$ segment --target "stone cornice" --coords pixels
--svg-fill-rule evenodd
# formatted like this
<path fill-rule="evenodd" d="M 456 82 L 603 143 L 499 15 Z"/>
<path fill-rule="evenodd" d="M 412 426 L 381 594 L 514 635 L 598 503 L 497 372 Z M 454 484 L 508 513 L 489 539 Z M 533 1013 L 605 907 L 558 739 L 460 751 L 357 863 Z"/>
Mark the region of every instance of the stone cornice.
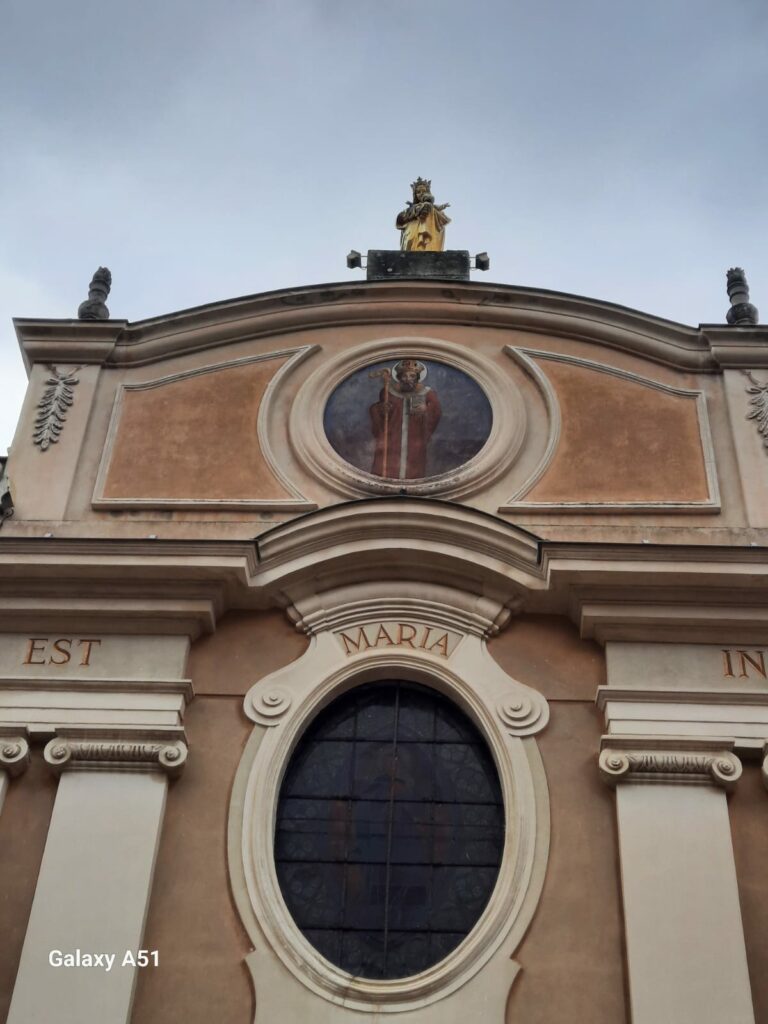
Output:
<path fill-rule="evenodd" d="M 103 364 L 113 350 L 118 338 L 128 326 L 128 320 L 89 321 L 16 318 L 14 323 L 24 362 L 28 372 L 34 363 L 50 363 Z"/>
<path fill-rule="evenodd" d="M 763 707 L 768 705 L 768 692 L 749 690 L 676 688 L 675 689 L 648 686 L 640 687 L 620 687 L 608 685 L 602 685 L 597 688 L 596 705 L 601 711 L 605 711 L 609 702 L 638 704 L 636 703 L 648 703 L 710 705 L 733 705 Z"/>
<path fill-rule="evenodd" d="M 261 608 L 294 605 L 309 588 L 320 591 L 370 581 L 429 581 L 496 601 L 500 606 L 522 605 L 527 611 L 570 615 L 585 636 L 604 642 L 611 639 L 746 643 L 763 643 L 768 631 L 768 548 L 745 546 L 613 544 L 602 545 L 544 541 L 496 517 L 454 504 L 430 499 L 403 497 L 347 502 L 297 518 L 262 533 L 255 542 L 71 539 L 0 536 L 0 607 L 4 630 L 28 629 L 41 621 L 117 632 L 184 633 L 195 636 L 215 628 L 216 619 L 229 608 Z"/>
<path fill-rule="evenodd" d="M 15 326 L 26 363 L 55 361 L 100 362 L 108 366 L 141 365 L 198 350 L 299 330 L 360 324 L 428 323 L 517 329 L 591 341 L 640 355 L 667 365 L 691 370 L 714 371 L 732 365 L 768 366 L 768 327 L 730 328 L 724 325 L 686 326 L 611 303 L 549 290 L 476 282 L 401 281 L 397 282 L 345 282 L 287 289 L 227 300 L 138 322 L 16 319 Z"/>
<path fill-rule="evenodd" d="M 192 679 L 122 679 L 118 677 L 95 677 L 81 678 L 45 676 L 29 677 L 0 677 L 0 694 L 6 691 L 42 690 L 57 691 L 64 693 L 81 693 L 166 694 L 177 694 L 183 696 L 185 703 L 189 703 L 194 695 Z"/>
<path fill-rule="evenodd" d="M 640 736 L 622 737 L 612 735 L 603 737 L 599 759 L 599 770 L 604 781 L 612 787 L 622 782 L 645 783 L 711 783 L 732 790 L 743 772 L 741 762 L 732 751 L 734 742 L 724 739 L 704 739 L 696 737 L 644 737 Z"/>

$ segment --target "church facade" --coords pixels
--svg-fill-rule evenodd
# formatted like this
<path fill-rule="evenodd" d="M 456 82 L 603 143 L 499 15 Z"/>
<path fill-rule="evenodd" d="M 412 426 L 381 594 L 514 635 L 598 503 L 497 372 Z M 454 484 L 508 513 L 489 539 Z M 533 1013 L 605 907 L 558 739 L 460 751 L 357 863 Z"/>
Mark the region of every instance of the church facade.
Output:
<path fill-rule="evenodd" d="M 11 1024 L 203 1024 L 214 1019 L 236 1024 L 464 1024 L 567 1024 L 747 1024 L 768 1018 L 768 807 L 765 761 L 768 720 L 768 329 L 749 322 L 687 327 L 598 300 L 477 281 L 417 279 L 405 272 L 390 279 L 305 287 L 235 299 L 134 323 L 116 319 L 15 321 L 30 384 L 0 487 L 0 864 L 0 1018 Z"/>

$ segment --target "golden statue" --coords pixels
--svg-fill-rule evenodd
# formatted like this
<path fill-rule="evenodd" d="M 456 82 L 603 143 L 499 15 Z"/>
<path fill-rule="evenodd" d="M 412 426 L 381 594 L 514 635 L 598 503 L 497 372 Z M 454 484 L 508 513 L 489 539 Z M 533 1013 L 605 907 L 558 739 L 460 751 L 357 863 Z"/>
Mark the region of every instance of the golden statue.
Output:
<path fill-rule="evenodd" d="M 403 211 L 397 215 L 396 226 L 401 232 L 401 251 L 444 251 L 444 229 L 451 219 L 442 212 L 451 204 L 435 205 L 434 197 L 431 193 L 431 181 L 419 178 L 411 185 L 413 199 Z"/>

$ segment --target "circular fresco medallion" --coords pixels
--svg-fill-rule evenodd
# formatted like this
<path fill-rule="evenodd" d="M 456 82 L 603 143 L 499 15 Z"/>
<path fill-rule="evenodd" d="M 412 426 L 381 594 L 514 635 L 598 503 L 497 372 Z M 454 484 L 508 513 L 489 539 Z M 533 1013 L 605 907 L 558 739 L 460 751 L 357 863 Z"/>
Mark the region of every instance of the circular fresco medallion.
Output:
<path fill-rule="evenodd" d="M 482 449 L 490 434 L 492 423 L 491 405 L 483 389 L 465 372 L 442 362 L 406 356 L 400 359 L 372 362 L 346 377 L 331 393 L 324 410 L 324 429 L 330 445 L 346 461 L 360 470 L 389 480 L 410 480 L 434 477 L 456 469 L 470 460 Z"/>

